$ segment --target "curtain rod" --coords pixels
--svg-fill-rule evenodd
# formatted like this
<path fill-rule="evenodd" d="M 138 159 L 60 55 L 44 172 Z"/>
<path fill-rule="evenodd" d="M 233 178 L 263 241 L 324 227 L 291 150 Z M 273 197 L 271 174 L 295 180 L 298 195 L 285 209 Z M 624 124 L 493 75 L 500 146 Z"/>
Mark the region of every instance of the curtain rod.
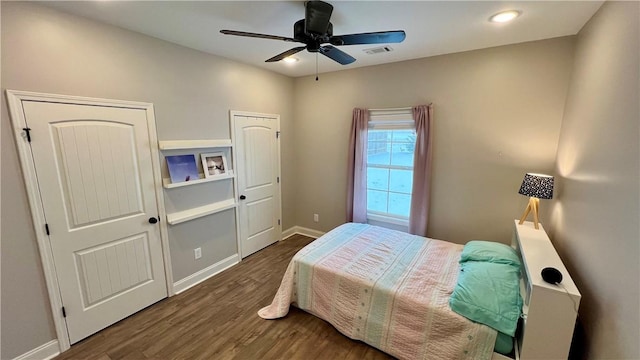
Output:
<path fill-rule="evenodd" d="M 370 111 L 396 111 L 411 110 L 414 108 L 412 107 L 400 107 L 398 108 L 389 108 L 371 109 L 367 109 Z M 430 103 L 426 106 L 431 107 L 432 105 L 432 103 Z"/>
<path fill-rule="evenodd" d="M 372 109 L 367 109 L 370 111 L 397 111 L 408 110 L 412 110 L 412 107 L 401 107 L 399 108 L 390 108 Z"/>

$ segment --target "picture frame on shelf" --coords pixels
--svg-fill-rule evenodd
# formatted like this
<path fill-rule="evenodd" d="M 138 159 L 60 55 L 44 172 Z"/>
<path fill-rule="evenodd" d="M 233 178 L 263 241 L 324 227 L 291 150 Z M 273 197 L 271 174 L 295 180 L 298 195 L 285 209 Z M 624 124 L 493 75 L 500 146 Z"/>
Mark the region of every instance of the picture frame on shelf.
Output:
<path fill-rule="evenodd" d="M 177 183 L 198 180 L 200 177 L 194 154 L 188 154 L 186 155 L 173 155 L 165 157 L 171 181 L 171 183 Z"/>
<path fill-rule="evenodd" d="M 212 178 L 227 174 L 228 170 L 226 157 L 223 152 L 216 152 L 214 153 L 201 153 L 201 159 L 205 178 Z"/>

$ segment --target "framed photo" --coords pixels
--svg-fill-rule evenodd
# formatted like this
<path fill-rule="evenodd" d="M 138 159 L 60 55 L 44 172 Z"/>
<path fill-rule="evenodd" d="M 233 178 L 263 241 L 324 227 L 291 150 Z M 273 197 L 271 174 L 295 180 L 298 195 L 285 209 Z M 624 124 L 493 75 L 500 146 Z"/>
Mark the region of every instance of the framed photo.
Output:
<path fill-rule="evenodd" d="M 205 153 L 201 154 L 201 159 L 205 176 L 205 178 L 210 178 L 222 175 L 227 173 L 227 164 L 225 155 L 221 152 L 216 153 Z"/>
<path fill-rule="evenodd" d="M 199 174 L 195 159 L 195 154 L 188 154 L 190 155 L 185 155 L 165 156 L 171 180 L 171 183 L 176 183 L 195 180 L 199 179 Z"/>

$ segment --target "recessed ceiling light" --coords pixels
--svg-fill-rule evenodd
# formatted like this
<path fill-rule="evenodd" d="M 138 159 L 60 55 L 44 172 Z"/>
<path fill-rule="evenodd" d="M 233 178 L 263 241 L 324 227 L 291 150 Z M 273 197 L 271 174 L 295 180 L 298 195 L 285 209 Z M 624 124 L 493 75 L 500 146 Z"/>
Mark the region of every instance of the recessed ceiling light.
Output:
<path fill-rule="evenodd" d="M 505 11 L 498 13 L 494 15 L 489 18 L 489 21 L 499 23 L 503 23 L 508 22 L 514 19 L 519 16 L 522 12 L 515 10 L 508 10 L 510 11 Z"/>
<path fill-rule="evenodd" d="M 289 56 L 289 57 L 284 58 L 283 61 L 287 63 L 294 63 L 299 61 L 299 59 L 298 58 Z"/>

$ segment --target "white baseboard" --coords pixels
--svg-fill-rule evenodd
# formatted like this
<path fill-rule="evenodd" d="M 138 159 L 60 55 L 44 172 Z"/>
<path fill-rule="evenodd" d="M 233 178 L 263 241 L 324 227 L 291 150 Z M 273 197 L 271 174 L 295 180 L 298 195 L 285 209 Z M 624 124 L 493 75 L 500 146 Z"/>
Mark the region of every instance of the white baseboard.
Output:
<path fill-rule="evenodd" d="M 325 232 L 323 232 L 299 226 L 294 226 L 282 232 L 282 239 L 284 240 L 296 234 L 298 234 L 310 237 L 315 239 L 325 234 Z"/>
<path fill-rule="evenodd" d="M 36 348 L 13 359 L 14 360 L 48 360 L 53 358 L 60 354 L 60 350 L 58 340 L 53 340 Z"/>
<path fill-rule="evenodd" d="M 173 286 L 174 294 L 178 294 L 202 282 L 234 265 L 238 264 L 240 260 L 238 254 L 234 254 L 206 268 L 201 270 L 174 283 Z"/>
<path fill-rule="evenodd" d="M 294 226 L 290 228 L 283 231 L 282 234 L 282 239 L 280 240 L 284 240 L 296 234 L 295 230 L 296 228 L 296 226 Z"/>

